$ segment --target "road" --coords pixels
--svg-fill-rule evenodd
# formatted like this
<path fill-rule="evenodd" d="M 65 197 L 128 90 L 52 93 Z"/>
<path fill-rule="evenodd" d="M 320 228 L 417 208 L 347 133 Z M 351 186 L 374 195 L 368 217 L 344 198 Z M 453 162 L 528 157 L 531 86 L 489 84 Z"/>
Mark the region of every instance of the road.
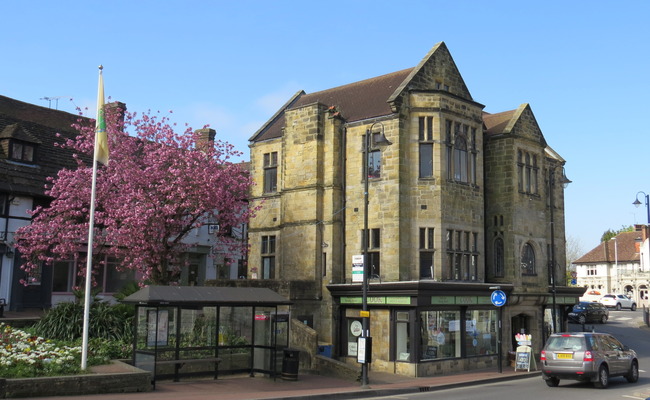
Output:
<path fill-rule="evenodd" d="M 523 399 L 548 400 L 566 399 L 577 400 L 635 400 L 644 400 L 650 397 L 650 329 L 642 329 L 638 327 L 642 321 L 642 311 L 611 311 L 609 321 L 605 324 L 586 324 L 586 330 L 611 333 L 624 343 L 637 351 L 640 363 L 640 376 L 638 382 L 630 385 L 623 377 L 612 378 L 609 387 L 603 390 L 594 388 L 591 384 L 572 381 L 561 381 L 560 386 L 556 388 L 550 388 L 538 377 L 479 386 L 460 388 L 433 392 L 381 397 L 386 400 L 421 400 L 434 398 L 438 400 L 483 400 L 487 399 L 504 400 L 519 400 Z M 582 326 L 571 324 L 570 330 L 581 330 Z M 372 399 L 381 399 L 376 397 Z"/>

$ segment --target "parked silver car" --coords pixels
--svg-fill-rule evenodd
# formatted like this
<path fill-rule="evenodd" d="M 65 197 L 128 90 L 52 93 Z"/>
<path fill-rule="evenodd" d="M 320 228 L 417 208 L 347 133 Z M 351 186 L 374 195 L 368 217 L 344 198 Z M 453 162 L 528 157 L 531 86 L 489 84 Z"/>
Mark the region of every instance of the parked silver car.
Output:
<path fill-rule="evenodd" d="M 553 387 L 558 386 L 561 379 L 565 379 L 592 382 L 596 387 L 605 388 L 609 385 L 609 377 L 623 376 L 630 382 L 637 382 L 639 375 L 639 364 L 635 351 L 622 344 L 613 336 L 605 333 L 574 332 L 572 333 L 557 333 L 550 336 L 541 354 L 541 362 L 542 376 L 548 386 Z"/>

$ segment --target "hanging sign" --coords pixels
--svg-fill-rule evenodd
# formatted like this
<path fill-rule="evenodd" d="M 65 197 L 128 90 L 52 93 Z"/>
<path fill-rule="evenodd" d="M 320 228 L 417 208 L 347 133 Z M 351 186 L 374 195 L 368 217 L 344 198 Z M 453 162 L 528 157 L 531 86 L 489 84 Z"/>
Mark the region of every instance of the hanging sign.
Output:
<path fill-rule="evenodd" d="M 364 274 L 364 255 L 352 255 L 352 282 L 363 282 Z"/>

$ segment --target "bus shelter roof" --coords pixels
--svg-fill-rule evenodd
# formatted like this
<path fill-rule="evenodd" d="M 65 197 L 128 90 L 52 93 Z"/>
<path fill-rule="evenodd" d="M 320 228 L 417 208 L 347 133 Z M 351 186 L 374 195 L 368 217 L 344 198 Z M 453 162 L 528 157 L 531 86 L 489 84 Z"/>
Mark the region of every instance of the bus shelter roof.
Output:
<path fill-rule="evenodd" d="M 148 286 L 123 299 L 122 303 L 155 306 L 163 305 L 178 306 L 217 306 L 222 305 L 237 306 L 265 306 L 288 305 L 293 304 L 289 300 L 270 289 L 266 288 L 234 287 L 177 286 Z"/>

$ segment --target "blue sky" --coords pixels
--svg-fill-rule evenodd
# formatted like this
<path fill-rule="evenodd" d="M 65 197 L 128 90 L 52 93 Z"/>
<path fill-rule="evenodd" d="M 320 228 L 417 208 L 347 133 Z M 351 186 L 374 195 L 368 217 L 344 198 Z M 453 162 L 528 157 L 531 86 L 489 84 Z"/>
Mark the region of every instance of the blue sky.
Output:
<path fill-rule="evenodd" d="M 567 236 L 578 242 L 584 252 L 596 246 L 604 231 L 646 221 L 646 208 L 631 205 L 638 191 L 650 192 L 648 157 L 650 150 L 649 114 L 650 72 L 650 1 L 462 1 L 268 1 L 167 1 L 161 0 L 65 1 L 0 1 L 0 13 L 3 17 L 0 45 L 4 56 L 0 68 L 0 94 L 26 102 L 73 112 L 77 106 L 90 108 L 89 115 L 94 116 L 98 65 L 103 64 L 106 96 L 126 103 L 130 111 L 172 111 L 175 122 L 198 128 L 206 124 L 217 130 L 218 138 L 230 142 L 248 158 L 248 139 L 292 94 L 302 89 L 309 93 L 415 66 L 437 42 L 445 41 L 475 101 L 486 105 L 485 111 L 493 113 L 514 109 L 529 102 L 548 143 L 567 161 L 566 174 L 574 182 L 565 190 Z"/>

